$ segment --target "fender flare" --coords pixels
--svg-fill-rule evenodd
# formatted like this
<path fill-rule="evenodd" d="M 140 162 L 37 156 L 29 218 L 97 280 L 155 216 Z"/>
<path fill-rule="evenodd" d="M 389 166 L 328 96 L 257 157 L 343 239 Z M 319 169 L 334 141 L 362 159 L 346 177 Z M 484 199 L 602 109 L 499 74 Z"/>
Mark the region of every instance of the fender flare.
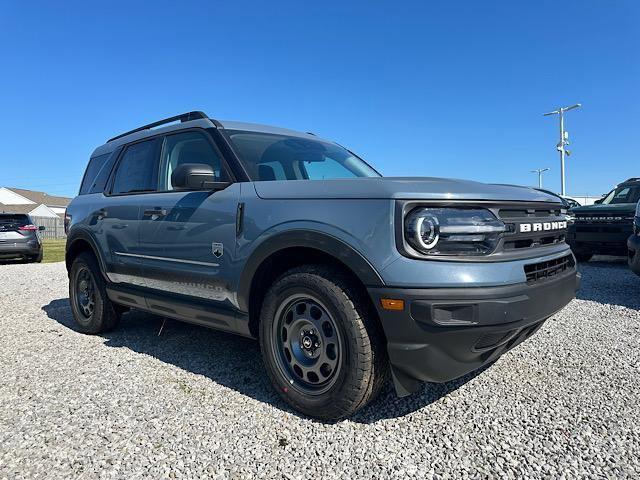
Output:
<path fill-rule="evenodd" d="M 78 229 L 74 230 L 71 230 L 67 236 L 67 239 L 65 249 L 65 263 L 69 271 L 70 267 L 67 257 L 69 252 L 75 243 L 82 241 L 88 243 L 98 261 L 102 275 L 106 278 L 106 267 L 99 248 L 97 247 L 97 243 L 91 234 L 83 229 Z"/>
<path fill-rule="evenodd" d="M 279 233 L 263 241 L 251 254 L 247 260 L 241 274 L 238 286 L 237 297 L 238 306 L 241 311 L 248 312 L 252 281 L 255 274 L 264 261 L 273 254 L 283 249 L 295 247 L 303 247 L 315 249 L 327 254 L 346 265 L 362 282 L 366 286 L 384 286 L 384 280 L 364 256 L 344 241 L 326 233 L 303 229 L 296 229 Z"/>

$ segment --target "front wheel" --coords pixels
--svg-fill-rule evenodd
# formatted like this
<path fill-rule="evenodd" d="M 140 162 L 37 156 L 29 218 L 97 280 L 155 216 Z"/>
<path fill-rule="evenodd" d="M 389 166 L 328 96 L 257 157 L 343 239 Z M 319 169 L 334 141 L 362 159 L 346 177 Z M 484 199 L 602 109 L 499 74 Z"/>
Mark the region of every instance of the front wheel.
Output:
<path fill-rule="evenodd" d="M 282 398 L 302 413 L 325 420 L 337 420 L 351 415 L 368 403 L 378 394 L 386 378 L 388 368 L 383 336 L 368 303 L 349 283 L 350 279 L 341 275 L 339 271 L 319 266 L 305 266 L 288 271 L 273 284 L 266 294 L 261 311 L 260 330 L 260 344 L 268 375 Z"/>

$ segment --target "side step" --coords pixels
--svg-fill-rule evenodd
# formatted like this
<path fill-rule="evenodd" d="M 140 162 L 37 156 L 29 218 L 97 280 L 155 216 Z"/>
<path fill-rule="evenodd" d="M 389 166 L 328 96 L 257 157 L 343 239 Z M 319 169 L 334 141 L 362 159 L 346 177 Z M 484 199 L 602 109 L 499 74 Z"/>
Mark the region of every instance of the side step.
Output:
<path fill-rule="evenodd" d="M 248 328 L 249 322 L 248 315 L 233 309 L 225 308 L 195 300 L 180 299 L 168 296 L 163 296 L 153 293 L 111 284 L 106 287 L 107 294 L 110 300 L 117 304 L 186 322 L 233 333 L 248 337 L 253 338 Z"/>

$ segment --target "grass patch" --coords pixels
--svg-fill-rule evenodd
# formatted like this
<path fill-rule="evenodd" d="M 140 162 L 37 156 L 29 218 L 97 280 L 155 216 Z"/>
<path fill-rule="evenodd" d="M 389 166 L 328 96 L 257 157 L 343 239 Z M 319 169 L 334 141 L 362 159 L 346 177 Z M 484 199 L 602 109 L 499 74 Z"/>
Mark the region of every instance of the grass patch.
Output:
<path fill-rule="evenodd" d="M 65 251 L 66 239 L 50 239 L 48 240 L 43 240 L 43 263 L 48 263 L 64 261 Z"/>

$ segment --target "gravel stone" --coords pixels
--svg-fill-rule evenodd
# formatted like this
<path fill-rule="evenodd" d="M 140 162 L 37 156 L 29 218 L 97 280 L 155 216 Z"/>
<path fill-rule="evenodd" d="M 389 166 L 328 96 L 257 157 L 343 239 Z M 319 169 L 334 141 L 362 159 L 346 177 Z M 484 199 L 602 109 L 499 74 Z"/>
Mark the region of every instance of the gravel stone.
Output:
<path fill-rule="evenodd" d="M 137 312 L 126 314 L 116 331 L 92 337 L 75 332 L 69 305 L 65 264 L 0 265 L 0 479 L 37 478 L 210 478 L 217 479 L 262 478 L 295 479 L 414 478 L 636 478 L 640 477 L 640 283 L 622 261 L 597 256 L 593 262 L 580 265 L 584 284 L 576 300 L 552 318 L 532 337 L 488 368 L 444 385 L 427 384 L 415 395 L 398 400 L 388 384 L 380 399 L 351 419 L 331 424 L 302 417 L 281 402 L 268 383 L 256 342 L 170 320 L 159 337 L 161 318 Z"/>

